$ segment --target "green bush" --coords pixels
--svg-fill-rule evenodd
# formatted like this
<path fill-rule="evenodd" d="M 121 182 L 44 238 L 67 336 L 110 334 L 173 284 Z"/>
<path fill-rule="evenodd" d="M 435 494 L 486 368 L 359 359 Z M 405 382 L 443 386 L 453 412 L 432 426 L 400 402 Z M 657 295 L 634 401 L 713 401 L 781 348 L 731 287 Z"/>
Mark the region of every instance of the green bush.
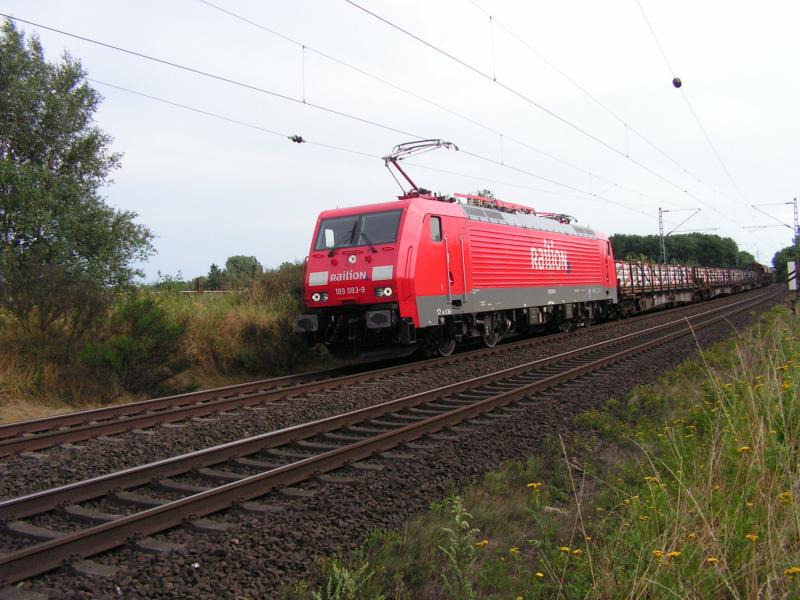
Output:
<path fill-rule="evenodd" d="M 181 322 L 172 320 L 164 309 L 160 307 L 153 297 L 138 295 L 130 295 L 121 301 L 111 316 L 109 329 L 113 333 L 105 340 L 88 342 L 80 353 L 83 363 L 103 374 L 111 375 L 121 387 L 130 392 L 155 392 L 164 381 L 186 368 L 185 362 L 180 355 L 180 345 L 186 326 Z"/>

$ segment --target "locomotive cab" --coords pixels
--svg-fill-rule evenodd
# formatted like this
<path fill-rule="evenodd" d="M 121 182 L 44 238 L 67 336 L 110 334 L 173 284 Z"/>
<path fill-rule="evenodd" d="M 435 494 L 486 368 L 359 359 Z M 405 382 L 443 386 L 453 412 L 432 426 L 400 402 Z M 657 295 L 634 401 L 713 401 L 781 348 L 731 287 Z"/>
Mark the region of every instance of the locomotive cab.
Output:
<path fill-rule="evenodd" d="M 395 343 L 413 341 L 413 325 L 404 327 L 399 312 L 399 298 L 405 281 L 398 276 L 400 248 L 403 242 L 403 222 L 408 209 L 407 202 L 398 201 L 322 212 L 318 219 L 304 273 L 304 313 L 297 320 L 298 329 L 312 341 L 325 343 L 335 354 L 347 354 L 371 347 L 382 348 Z"/>

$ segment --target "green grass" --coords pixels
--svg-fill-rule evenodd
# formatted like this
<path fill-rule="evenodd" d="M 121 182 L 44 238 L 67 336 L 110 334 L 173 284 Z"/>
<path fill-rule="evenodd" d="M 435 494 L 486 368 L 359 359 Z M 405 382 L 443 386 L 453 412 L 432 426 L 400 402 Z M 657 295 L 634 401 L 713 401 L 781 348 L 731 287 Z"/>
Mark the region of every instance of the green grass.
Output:
<path fill-rule="evenodd" d="M 800 482 L 800 321 L 783 309 L 773 309 L 759 325 L 704 352 L 700 360 L 687 362 L 655 383 L 609 403 L 606 410 L 585 413 L 575 420 L 583 432 L 570 439 L 552 439 L 547 451 L 486 475 L 482 482 L 459 491 L 467 524 L 454 517 L 452 499 L 433 505 L 430 512 L 408 522 L 401 531 L 375 531 L 355 555 L 338 559 L 337 568 L 371 574 L 352 598 L 434 599 L 472 597 L 450 593 L 445 582 L 465 576 L 476 597 L 493 599 L 586 598 L 800 598 Z M 446 550 L 454 546 L 451 532 L 458 527 L 475 549 L 475 559 L 455 569 Z M 287 598 L 301 598 L 311 589 L 321 589 L 333 577 L 328 560 L 322 560 L 319 577 L 284 592 Z"/>

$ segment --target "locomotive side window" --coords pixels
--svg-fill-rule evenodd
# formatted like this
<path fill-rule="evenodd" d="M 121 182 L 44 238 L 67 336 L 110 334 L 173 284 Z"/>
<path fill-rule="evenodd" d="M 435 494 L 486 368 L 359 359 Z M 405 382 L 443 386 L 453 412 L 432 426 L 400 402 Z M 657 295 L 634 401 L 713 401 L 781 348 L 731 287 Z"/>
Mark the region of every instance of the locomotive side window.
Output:
<path fill-rule="evenodd" d="M 432 241 L 437 242 L 442 241 L 442 231 L 441 218 L 437 216 L 431 216 L 430 221 L 430 233 Z"/>
<path fill-rule="evenodd" d="M 322 250 L 355 246 L 392 243 L 396 241 L 400 218 L 403 211 L 396 210 L 324 219 L 321 223 L 315 246 L 315 250 Z"/>

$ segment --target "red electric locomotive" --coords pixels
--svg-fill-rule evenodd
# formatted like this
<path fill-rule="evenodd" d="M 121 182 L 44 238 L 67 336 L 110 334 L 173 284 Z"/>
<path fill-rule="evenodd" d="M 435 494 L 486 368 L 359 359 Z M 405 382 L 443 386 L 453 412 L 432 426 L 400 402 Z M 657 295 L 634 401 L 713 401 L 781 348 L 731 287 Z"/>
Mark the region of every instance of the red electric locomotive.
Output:
<path fill-rule="evenodd" d="M 478 338 L 491 347 L 505 334 L 550 326 L 565 329 L 613 314 L 617 295 L 616 269 L 610 245 L 606 235 L 571 223 L 566 215 L 542 214 L 528 207 L 477 196 L 440 197 L 417 187 L 396 163 L 405 155 L 431 146 L 427 142 L 399 145 L 387 159 L 413 186 L 396 201 L 325 211 L 319 216 L 305 270 L 304 297 L 307 313 L 298 317 L 298 328 L 314 342 L 323 342 L 332 350 L 404 349 L 409 353 L 422 346 L 427 352 L 448 355 L 463 338 Z M 434 140 L 433 146 L 448 145 Z"/>

